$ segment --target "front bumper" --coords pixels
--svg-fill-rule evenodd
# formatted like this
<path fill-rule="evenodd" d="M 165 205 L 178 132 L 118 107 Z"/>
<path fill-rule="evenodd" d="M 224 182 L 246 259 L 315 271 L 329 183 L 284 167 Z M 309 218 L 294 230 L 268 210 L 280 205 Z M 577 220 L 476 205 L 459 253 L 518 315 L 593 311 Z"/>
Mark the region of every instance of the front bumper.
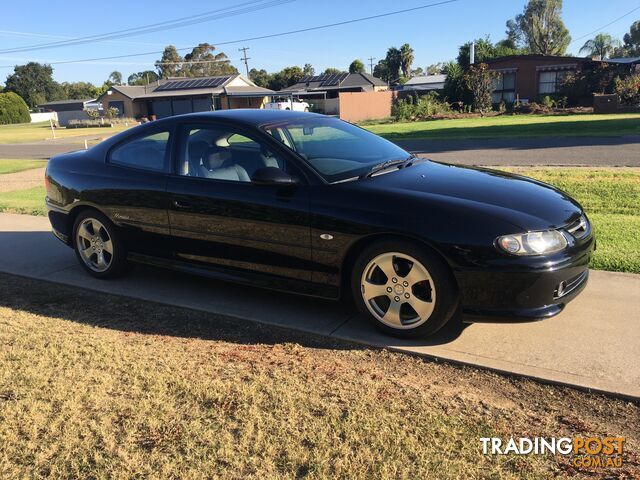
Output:
<path fill-rule="evenodd" d="M 521 259 L 511 267 L 502 260 L 493 265 L 489 264 L 481 269 L 465 269 L 455 272 L 460 290 L 464 314 L 476 317 L 472 320 L 492 319 L 513 320 L 533 320 L 547 318 L 556 315 L 586 287 L 589 275 L 588 264 L 595 246 L 595 238 L 591 235 L 565 253 L 546 263 L 542 262 L 538 259 Z"/>

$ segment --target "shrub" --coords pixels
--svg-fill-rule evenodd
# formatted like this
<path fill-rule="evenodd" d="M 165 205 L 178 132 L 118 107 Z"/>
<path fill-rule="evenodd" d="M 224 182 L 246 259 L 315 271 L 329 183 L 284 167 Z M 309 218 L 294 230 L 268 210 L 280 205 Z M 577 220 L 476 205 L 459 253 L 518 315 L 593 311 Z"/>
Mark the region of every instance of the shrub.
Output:
<path fill-rule="evenodd" d="M 442 115 L 451 112 L 449 104 L 440 100 L 438 94 L 433 91 L 417 98 L 410 96 L 403 100 L 399 100 L 392 106 L 392 115 L 396 121 L 419 120 L 427 119 L 438 115 Z"/>
<path fill-rule="evenodd" d="M 640 104 L 640 73 L 631 75 L 624 78 L 617 77 L 614 81 L 614 90 L 620 99 L 621 103 L 625 105 L 636 105 Z"/>
<path fill-rule="evenodd" d="M 10 92 L 6 93 L 0 93 L 0 124 L 7 124 L 30 123 L 30 117 L 28 107 L 22 98 L 14 92 Z"/>
<path fill-rule="evenodd" d="M 490 70 L 487 64 L 481 63 L 477 65 L 471 65 L 464 77 L 467 86 L 473 95 L 473 105 L 475 111 L 484 114 L 492 110 L 492 93 L 494 85 L 494 80 L 497 76 L 496 72 Z"/>

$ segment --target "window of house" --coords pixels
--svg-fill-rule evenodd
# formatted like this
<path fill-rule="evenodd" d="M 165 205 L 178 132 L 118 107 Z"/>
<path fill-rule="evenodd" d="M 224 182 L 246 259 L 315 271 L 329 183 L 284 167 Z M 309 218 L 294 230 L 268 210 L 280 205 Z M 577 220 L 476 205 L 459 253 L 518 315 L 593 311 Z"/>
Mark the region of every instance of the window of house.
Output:
<path fill-rule="evenodd" d="M 566 76 L 571 72 L 567 70 L 562 70 L 560 71 L 543 71 L 539 72 L 538 83 L 538 94 L 550 94 L 558 92 L 559 89 Z"/>
<path fill-rule="evenodd" d="M 492 93 L 492 99 L 493 103 L 499 103 L 503 101 L 506 103 L 513 103 L 515 100 L 515 88 L 516 72 L 503 72 L 498 75 L 496 79 L 494 79 L 494 89 Z"/>
<path fill-rule="evenodd" d="M 167 147 L 169 139 L 169 131 L 162 131 L 128 141 L 114 148 L 109 155 L 109 163 L 131 167 L 146 170 L 161 172 L 168 170 L 167 151 Z"/>

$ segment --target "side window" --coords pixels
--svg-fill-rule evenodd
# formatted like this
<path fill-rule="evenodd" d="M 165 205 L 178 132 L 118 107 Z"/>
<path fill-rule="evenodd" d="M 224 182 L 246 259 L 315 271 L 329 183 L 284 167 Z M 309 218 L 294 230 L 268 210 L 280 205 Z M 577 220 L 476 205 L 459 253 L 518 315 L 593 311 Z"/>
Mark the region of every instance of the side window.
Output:
<path fill-rule="evenodd" d="M 163 172 L 168 171 L 167 152 L 167 147 L 170 135 L 168 131 L 163 131 L 146 136 L 136 138 L 118 146 L 112 150 L 109 156 L 109 162 L 113 164 L 126 166 L 134 168 L 159 172 Z"/>
<path fill-rule="evenodd" d="M 220 126 L 197 126 L 183 126 L 178 170 L 179 174 L 186 176 L 231 181 L 250 182 L 254 171 L 264 167 L 273 167 L 285 170 L 285 162 L 261 141 L 233 130 Z"/>

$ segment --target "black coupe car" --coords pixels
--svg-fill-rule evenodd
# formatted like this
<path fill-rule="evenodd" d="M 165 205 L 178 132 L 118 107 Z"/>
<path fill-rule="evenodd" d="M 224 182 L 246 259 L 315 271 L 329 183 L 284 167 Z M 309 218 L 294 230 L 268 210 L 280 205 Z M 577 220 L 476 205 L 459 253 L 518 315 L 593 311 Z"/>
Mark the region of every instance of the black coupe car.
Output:
<path fill-rule="evenodd" d="M 56 156 L 47 164 L 46 181 L 48 214 L 56 237 L 72 247 L 85 271 L 100 279 L 122 275 L 130 261 L 158 265 L 241 283 L 335 299 L 348 293 L 373 323 L 391 334 L 410 337 L 432 334 L 444 325 L 460 305 L 467 314 L 488 317 L 502 316 L 535 319 L 556 315 L 587 283 L 589 258 L 596 244 L 588 219 L 579 204 L 561 191 L 535 180 L 491 170 L 447 165 L 414 156 L 394 144 L 360 128 L 337 119 L 309 113 L 262 110 L 231 110 L 178 116 L 148 123 L 116 135 L 88 150 Z"/>

